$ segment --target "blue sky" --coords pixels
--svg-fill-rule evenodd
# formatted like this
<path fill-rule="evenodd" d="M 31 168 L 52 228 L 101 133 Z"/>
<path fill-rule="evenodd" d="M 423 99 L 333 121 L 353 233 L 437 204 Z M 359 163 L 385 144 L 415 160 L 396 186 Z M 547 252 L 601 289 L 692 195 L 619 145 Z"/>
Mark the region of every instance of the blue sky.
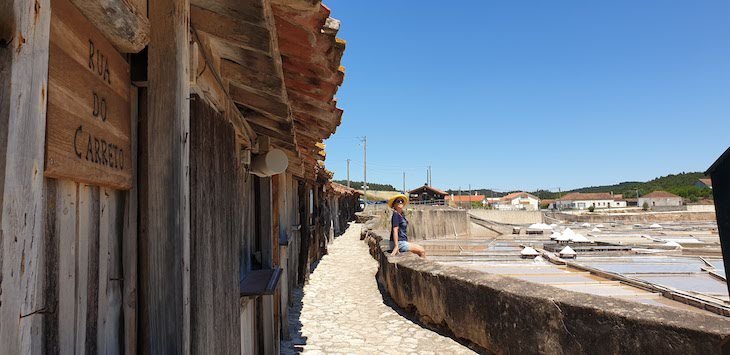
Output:
<path fill-rule="evenodd" d="M 424 184 L 426 167 L 432 165 L 434 186 L 445 189 L 475 187 L 508 190 L 545 188 L 554 190 L 648 179 L 681 171 L 704 171 L 730 144 L 730 1 L 615 0 L 533 1 L 378 1 L 328 0 L 333 16 L 343 22 L 339 35 L 348 42 L 343 62 L 347 76 L 336 97 L 344 110 L 343 123 L 327 142 L 327 166 L 339 180 L 346 178 L 346 159 L 351 159 L 351 179 L 363 179 L 361 136 L 368 136 L 368 180 L 402 186 L 402 172 L 406 172 L 407 189 Z"/>

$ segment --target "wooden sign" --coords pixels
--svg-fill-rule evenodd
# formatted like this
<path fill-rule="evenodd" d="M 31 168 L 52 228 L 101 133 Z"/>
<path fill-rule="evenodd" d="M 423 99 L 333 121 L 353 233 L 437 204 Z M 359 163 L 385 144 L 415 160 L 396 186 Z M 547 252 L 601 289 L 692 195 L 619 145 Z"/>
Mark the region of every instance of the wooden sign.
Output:
<path fill-rule="evenodd" d="M 130 189 L 132 185 L 132 153 L 130 139 L 131 126 L 130 107 L 130 65 L 69 0 L 52 0 L 52 11 L 50 39 L 45 176 L 72 180 L 119 189 Z"/>

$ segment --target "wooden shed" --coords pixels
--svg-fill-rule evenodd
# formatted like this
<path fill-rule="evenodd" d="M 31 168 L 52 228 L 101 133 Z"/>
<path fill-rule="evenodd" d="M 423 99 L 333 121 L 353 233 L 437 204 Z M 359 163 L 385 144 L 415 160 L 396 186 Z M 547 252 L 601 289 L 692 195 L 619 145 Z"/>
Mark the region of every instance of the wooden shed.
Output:
<path fill-rule="evenodd" d="M 343 116 L 334 97 L 345 76 L 340 63 L 346 43 L 336 37 L 340 24 L 318 0 L 2 0 L 0 19 L 0 206 L 0 342 L 4 353 L 278 353 L 279 339 L 288 335 L 286 311 L 292 289 L 306 280 L 311 265 L 325 253 L 327 244 L 354 216 L 350 191 L 331 190 L 322 141 L 334 133 Z"/>
<path fill-rule="evenodd" d="M 712 189 L 715 207 L 716 217 L 722 252 L 725 270 L 730 269 L 730 148 L 728 148 L 715 162 L 708 170 L 705 174 L 710 176 L 713 184 Z M 730 291 L 730 282 L 727 282 L 729 293 Z"/>

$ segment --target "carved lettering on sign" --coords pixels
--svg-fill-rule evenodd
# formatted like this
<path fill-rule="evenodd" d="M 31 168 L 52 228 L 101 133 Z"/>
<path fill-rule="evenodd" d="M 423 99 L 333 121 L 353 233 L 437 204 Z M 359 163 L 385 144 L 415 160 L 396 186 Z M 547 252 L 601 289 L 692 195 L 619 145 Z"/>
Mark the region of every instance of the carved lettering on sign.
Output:
<path fill-rule="evenodd" d="M 48 85 L 48 101 L 45 176 L 53 178 L 68 179 L 90 184 L 122 189 L 130 189 L 132 180 L 131 157 L 130 67 L 126 60 L 69 0 L 52 0 Z"/>
<path fill-rule="evenodd" d="M 113 143 L 107 142 L 101 138 L 95 137 L 90 133 L 83 131 L 83 126 L 79 126 L 75 131 L 74 135 L 73 146 L 74 151 L 78 159 L 82 159 L 96 164 L 103 165 L 107 167 L 120 170 L 124 170 L 125 165 L 124 150 Z M 84 148 L 79 146 L 86 140 L 85 156 L 82 152 Z"/>
<path fill-rule="evenodd" d="M 106 121 L 107 115 L 107 109 L 106 100 L 100 97 L 97 93 L 93 92 L 93 108 L 92 115 L 95 117 L 100 117 L 102 121 Z"/>
<path fill-rule="evenodd" d="M 110 75 L 108 58 L 97 48 L 95 46 L 93 41 L 90 39 L 88 40 L 89 46 L 89 69 L 90 69 L 101 77 L 105 81 L 111 85 L 111 79 Z"/>

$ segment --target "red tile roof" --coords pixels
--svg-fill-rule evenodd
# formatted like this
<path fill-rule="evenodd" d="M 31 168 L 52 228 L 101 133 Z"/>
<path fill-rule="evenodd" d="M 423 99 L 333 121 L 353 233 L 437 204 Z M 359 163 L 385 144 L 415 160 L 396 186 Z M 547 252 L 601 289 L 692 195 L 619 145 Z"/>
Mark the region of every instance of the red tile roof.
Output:
<path fill-rule="evenodd" d="M 506 201 L 510 201 L 517 198 L 521 198 L 530 197 L 539 200 L 539 198 L 533 195 L 526 192 L 515 192 L 507 195 L 501 198 L 501 200 Z"/>
<path fill-rule="evenodd" d="M 575 201 L 596 200 L 615 200 L 616 198 L 609 193 L 585 193 L 573 192 L 575 193 L 570 193 L 560 198 L 560 200 L 567 201 Z"/>
<path fill-rule="evenodd" d="M 449 194 L 448 193 L 428 185 L 424 185 L 420 187 L 409 191 L 409 194 L 412 194 L 417 193 L 424 189 L 429 190 L 435 193 L 443 196 L 447 196 Z"/>
<path fill-rule="evenodd" d="M 698 180 L 707 186 L 710 187 L 712 187 L 712 180 L 710 178 L 706 178 L 704 179 L 700 179 Z"/>

